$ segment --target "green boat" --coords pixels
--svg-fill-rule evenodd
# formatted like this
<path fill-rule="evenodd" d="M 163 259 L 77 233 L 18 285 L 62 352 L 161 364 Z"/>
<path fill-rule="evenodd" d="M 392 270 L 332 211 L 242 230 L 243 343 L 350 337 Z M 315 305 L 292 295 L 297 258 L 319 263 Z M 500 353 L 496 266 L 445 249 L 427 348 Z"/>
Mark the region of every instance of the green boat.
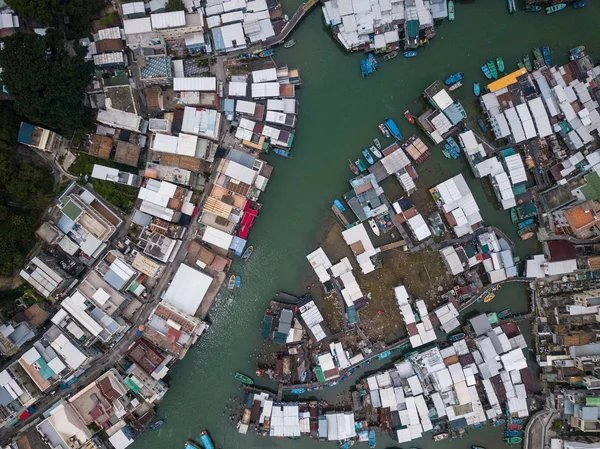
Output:
<path fill-rule="evenodd" d="M 566 4 L 565 3 L 562 3 L 554 5 L 546 8 L 546 12 L 547 14 L 551 14 L 559 11 L 565 8 L 566 6 Z"/>
<path fill-rule="evenodd" d="M 247 385 L 253 385 L 254 383 L 254 381 L 249 377 L 245 375 L 238 372 L 236 372 L 234 378 L 239 381 Z"/>
<path fill-rule="evenodd" d="M 518 68 L 520 69 L 525 68 L 524 64 L 523 64 L 522 60 L 518 60 L 517 63 Z"/>
<path fill-rule="evenodd" d="M 493 61 L 491 60 L 487 62 L 487 66 L 491 74 L 493 79 L 498 79 L 498 72 L 496 67 Z"/>
<path fill-rule="evenodd" d="M 525 55 L 523 59 L 523 61 L 524 65 L 528 72 L 531 72 L 533 69 L 529 55 Z"/>
<path fill-rule="evenodd" d="M 455 19 L 455 9 L 453 0 L 449 0 L 448 3 L 448 20 L 450 21 L 454 21 Z"/>
<path fill-rule="evenodd" d="M 521 443 L 522 439 L 521 437 L 509 437 L 504 439 L 506 443 L 511 444 L 516 444 Z"/>
<path fill-rule="evenodd" d="M 536 47 L 534 47 L 533 49 L 532 47 L 532 52 L 536 61 L 539 61 L 542 65 L 544 61 L 542 53 L 540 49 Z"/>
<path fill-rule="evenodd" d="M 528 12 L 539 12 L 543 10 L 542 6 L 536 5 L 528 5 L 525 7 L 525 11 Z"/>
<path fill-rule="evenodd" d="M 505 72 L 505 68 L 504 63 L 502 57 L 498 56 L 496 59 L 496 64 L 499 72 L 503 73 Z"/>

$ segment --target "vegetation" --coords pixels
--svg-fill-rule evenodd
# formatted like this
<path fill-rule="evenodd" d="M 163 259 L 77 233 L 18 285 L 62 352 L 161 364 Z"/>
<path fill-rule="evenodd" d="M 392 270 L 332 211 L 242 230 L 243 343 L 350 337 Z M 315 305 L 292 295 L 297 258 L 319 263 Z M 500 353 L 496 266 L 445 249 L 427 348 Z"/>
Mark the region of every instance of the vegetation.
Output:
<path fill-rule="evenodd" d="M 78 128 L 85 126 L 89 116 L 84 110 L 83 101 L 86 87 L 93 78 L 93 63 L 84 60 L 86 50 L 77 44 L 75 48 L 76 55 L 71 57 L 65 48 L 64 41 L 55 30 L 49 29 L 46 36 L 18 33 L 3 40 L 4 47 L 0 53 L 0 65 L 3 69 L 1 78 L 7 89 L 15 99 L 15 110 L 28 120 L 58 131 L 65 136 L 69 136 Z"/>
<path fill-rule="evenodd" d="M 165 8 L 165 12 L 181 11 L 185 11 L 185 8 L 182 1 L 180 0 L 168 0 L 168 1 Z"/>
<path fill-rule="evenodd" d="M 25 161 L 17 159 L 14 154 L 6 152 L 0 152 L 0 276 L 10 276 L 17 269 L 24 265 L 26 256 L 35 243 L 35 230 L 38 224 L 38 217 L 52 200 L 53 179 L 51 173 L 45 169 L 37 167 Z"/>
<path fill-rule="evenodd" d="M 11 101 L 0 101 L 0 150 L 4 150 L 16 145 L 21 118 L 16 113 L 14 109 L 14 103 Z"/>

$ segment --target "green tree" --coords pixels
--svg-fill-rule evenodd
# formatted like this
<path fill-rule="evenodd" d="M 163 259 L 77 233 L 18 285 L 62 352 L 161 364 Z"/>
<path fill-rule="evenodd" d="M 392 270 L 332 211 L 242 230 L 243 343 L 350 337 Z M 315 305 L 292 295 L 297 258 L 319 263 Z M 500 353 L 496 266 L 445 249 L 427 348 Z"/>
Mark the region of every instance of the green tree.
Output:
<path fill-rule="evenodd" d="M 17 137 L 21 119 L 16 113 L 14 109 L 14 103 L 11 101 L 0 101 L 0 149 L 6 149 L 17 144 Z"/>
<path fill-rule="evenodd" d="M 4 39 L 4 47 L 0 52 L 0 66 L 3 70 L 1 78 L 8 91 L 15 99 L 15 110 L 29 120 L 56 130 L 61 134 L 69 136 L 76 129 L 85 125 L 87 115 L 84 111 L 83 102 L 86 88 L 93 76 L 93 63 L 84 60 L 86 50 L 78 45 L 75 47 L 76 55 L 71 57 L 64 48 L 64 42 L 55 29 L 49 29 L 46 36 L 18 33 Z"/>
<path fill-rule="evenodd" d="M 181 11 L 185 11 L 185 7 L 182 2 L 181 0 L 168 0 L 168 1 L 165 8 L 165 12 Z"/>

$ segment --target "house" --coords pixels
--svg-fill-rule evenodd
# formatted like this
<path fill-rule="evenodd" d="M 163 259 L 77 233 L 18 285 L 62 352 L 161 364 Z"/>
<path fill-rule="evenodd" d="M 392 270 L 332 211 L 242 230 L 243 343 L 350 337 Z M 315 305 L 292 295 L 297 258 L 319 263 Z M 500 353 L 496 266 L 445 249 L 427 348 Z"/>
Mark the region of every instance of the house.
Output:
<path fill-rule="evenodd" d="M 483 220 L 476 202 L 462 174 L 459 174 L 436 186 L 430 190 L 434 198 L 458 237 L 471 233 L 480 226 Z"/>
<path fill-rule="evenodd" d="M 20 271 L 20 276 L 28 282 L 40 294 L 45 298 L 53 297 L 57 293 L 69 286 L 74 280 L 74 276 L 68 273 L 60 266 L 59 261 L 45 252 L 41 251 L 36 256 L 31 259 L 25 268 Z"/>
<path fill-rule="evenodd" d="M 117 169 L 96 164 L 94 164 L 91 176 L 92 178 L 135 187 L 139 187 L 141 184 L 143 179 L 139 176 L 128 172 L 121 171 Z"/>
<path fill-rule="evenodd" d="M 12 423 L 16 419 L 31 406 L 34 405 L 41 396 L 41 393 L 31 379 L 25 372 L 18 363 L 13 363 L 0 372 L 0 428 Z"/>
<path fill-rule="evenodd" d="M 63 137 L 52 131 L 24 122 L 22 121 L 17 138 L 18 142 L 28 146 L 31 148 L 51 153 L 56 151 L 62 144 Z"/>
<path fill-rule="evenodd" d="M 587 200 L 574 206 L 559 210 L 551 213 L 552 223 L 556 233 L 572 235 L 580 239 L 587 239 L 592 238 L 598 234 L 598 225 L 600 222 L 599 212 L 600 214 L 600 202 L 593 200 Z"/>
<path fill-rule="evenodd" d="M 361 223 L 342 232 L 342 235 L 347 245 L 350 246 L 356 258 L 362 273 L 365 274 L 369 273 L 375 270 L 375 266 L 372 259 L 379 251 L 378 249 L 374 247 L 363 224 Z"/>
<path fill-rule="evenodd" d="M 183 312 L 192 316 L 196 314 L 209 289 L 213 281 L 212 277 L 185 264 L 181 264 L 178 269 L 163 297 L 163 301 L 172 305 Z"/>
<path fill-rule="evenodd" d="M 148 122 L 137 114 L 120 110 L 115 108 L 107 107 L 108 108 L 99 110 L 96 118 L 98 122 L 114 128 L 131 131 L 142 134 L 146 133 Z"/>
<path fill-rule="evenodd" d="M 42 437 L 43 441 L 53 448 L 67 449 L 71 449 L 75 446 L 81 448 L 93 435 L 84 422 L 75 411 L 72 405 L 68 402 L 63 402 L 48 411 L 49 416 L 36 425 L 36 428 Z"/>

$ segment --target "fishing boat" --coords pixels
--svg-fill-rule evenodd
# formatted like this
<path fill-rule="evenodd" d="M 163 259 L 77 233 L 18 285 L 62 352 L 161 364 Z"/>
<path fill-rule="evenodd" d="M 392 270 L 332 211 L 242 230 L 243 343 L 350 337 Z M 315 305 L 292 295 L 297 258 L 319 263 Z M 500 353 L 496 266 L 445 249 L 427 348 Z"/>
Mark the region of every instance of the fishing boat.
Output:
<path fill-rule="evenodd" d="M 450 149 L 458 154 L 459 152 L 460 154 L 460 147 L 457 142 L 456 142 L 452 136 L 448 136 L 450 137 L 446 138 L 446 144 L 449 148 Z"/>
<path fill-rule="evenodd" d="M 525 68 L 525 66 L 522 61 L 523 60 L 517 60 L 517 67 L 520 69 Z"/>
<path fill-rule="evenodd" d="M 378 125 L 378 127 L 383 136 L 387 138 L 390 138 L 390 133 L 385 124 L 386 123 L 382 123 Z"/>
<path fill-rule="evenodd" d="M 541 50 L 537 47 L 532 48 L 532 50 L 535 60 L 542 61 L 543 63 L 543 58 Z"/>
<path fill-rule="evenodd" d="M 383 56 L 383 60 L 386 61 L 388 61 L 398 56 L 398 52 L 397 51 L 393 51 L 389 53 L 388 53 Z"/>
<path fill-rule="evenodd" d="M 482 132 L 487 132 L 487 126 L 486 128 L 485 124 L 482 119 L 478 119 L 477 122 L 478 125 Z"/>
<path fill-rule="evenodd" d="M 366 166 L 361 159 L 359 159 L 355 161 L 355 164 L 358 168 L 360 172 L 361 173 L 365 172 L 367 168 Z"/>
<path fill-rule="evenodd" d="M 369 73 L 369 71 L 367 67 L 367 63 L 366 59 L 361 59 L 360 64 L 361 71 L 361 75 L 364 79 Z"/>
<path fill-rule="evenodd" d="M 448 20 L 450 21 L 454 21 L 455 19 L 455 6 L 453 0 L 449 0 L 447 5 L 448 9 Z"/>
<path fill-rule="evenodd" d="M 536 234 L 532 231 L 529 231 L 521 233 L 519 231 L 518 233 L 522 241 L 525 241 L 533 237 Z"/>
<path fill-rule="evenodd" d="M 507 430 L 509 431 L 505 431 L 504 434 L 507 437 L 517 437 L 521 435 L 521 431 L 517 430 Z"/>
<path fill-rule="evenodd" d="M 461 87 L 462 87 L 462 82 L 458 81 L 450 86 L 448 90 L 451 91 L 453 91 Z"/>
<path fill-rule="evenodd" d="M 229 278 L 228 284 L 228 288 L 229 290 L 233 290 L 235 287 L 236 277 L 233 273 Z"/>
<path fill-rule="evenodd" d="M 369 146 L 369 151 L 375 156 L 380 159 L 381 158 L 383 157 L 382 153 L 376 148 L 377 147 L 373 144 Z"/>
<path fill-rule="evenodd" d="M 409 58 L 415 57 L 417 56 L 417 52 L 413 50 L 414 51 L 405 51 L 403 54 L 404 57 Z"/>
<path fill-rule="evenodd" d="M 378 355 L 378 360 L 382 360 L 387 358 L 391 355 L 391 351 L 385 351 Z"/>
<path fill-rule="evenodd" d="M 363 157 L 365 158 L 370 165 L 374 164 L 374 159 L 368 149 L 363 149 L 362 152 Z"/>
<path fill-rule="evenodd" d="M 462 80 L 464 78 L 464 74 L 461 72 L 457 72 L 446 79 L 445 82 L 446 85 L 451 85 L 457 82 Z"/>
<path fill-rule="evenodd" d="M 543 46 L 542 50 L 544 62 L 546 66 L 551 67 L 552 65 L 552 61 L 551 52 L 549 46 Z"/>
<path fill-rule="evenodd" d="M 498 419 L 493 422 L 494 427 L 499 427 L 503 425 L 504 425 L 505 421 L 504 419 Z"/>
<path fill-rule="evenodd" d="M 373 232 L 376 236 L 379 236 L 380 234 L 380 230 L 377 224 L 374 219 L 369 219 L 368 222 Z"/>
<path fill-rule="evenodd" d="M 510 216 L 512 223 L 516 225 L 520 221 L 533 217 L 537 216 L 537 207 L 535 203 L 531 202 L 532 203 L 524 203 L 516 207 L 511 208 Z"/>
<path fill-rule="evenodd" d="M 377 70 L 378 68 L 378 63 L 373 53 L 369 53 L 368 56 L 368 61 L 373 70 Z"/>
<path fill-rule="evenodd" d="M 484 303 L 487 303 L 491 301 L 495 298 L 495 294 L 493 293 L 488 293 L 484 298 Z"/>
<path fill-rule="evenodd" d="M 150 425 L 149 428 L 152 431 L 154 431 L 158 429 L 163 426 L 164 422 L 164 419 L 159 419 Z"/>
<path fill-rule="evenodd" d="M 259 53 L 259 57 L 262 58 L 266 58 L 274 55 L 274 50 L 270 49 L 272 50 L 266 50 Z"/>
<path fill-rule="evenodd" d="M 202 449 L 200 446 L 193 441 L 191 440 L 187 440 L 185 445 L 184 448 L 185 449 Z"/>
<path fill-rule="evenodd" d="M 199 438 L 201 443 L 204 447 L 204 449 L 214 449 L 214 446 L 212 441 L 206 430 L 205 430 L 200 433 Z"/>
<path fill-rule="evenodd" d="M 476 97 L 478 97 L 480 94 L 481 93 L 480 84 L 476 82 L 474 82 L 473 87 L 473 92 Z"/>
<path fill-rule="evenodd" d="M 237 275 L 235 277 L 235 288 L 239 288 L 241 285 L 241 276 Z"/>
<path fill-rule="evenodd" d="M 525 6 L 525 11 L 528 12 L 539 12 L 543 10 L 542 6 L 536 5 L 529 5 Z"/>
<path fill-rule="evenodd" d="M 583 53 L 584 52 L 586 47 L 584 46 L 577 46 L 570 50 L 569 52 L 571 55 L 579 53 Z"/>
<path fill-rule="evenodd" d="M 360 174 L 359 170 L 355 164 L 351 161 L 349 159 L 349 167 L 352 172 L 356 175 L 358 176 Z"/>
<path fill-rule="evenodd" d="M 566 4 L 564 3 L 558 3 L 560 4 L 553 5 L 546 8 L 546 13 L 548 14 L 552 14 L 556 12 L 560 11 L 566 7 Z"/>
<path fill-rule="evenodd" d="M 235 380 L 237 380 L 247 385 L 253 385 L 254 383 L 254 381 L 249 377 L 241 373 L 237 372 L 236 372 L 234 376 Z"/>
<path fill-rule="evenodd" d="M 512 313 L 511 309 L 509 308 L 508 308 L 501 311 L 497 314 L 498 319 L 504 319 L 509 317 Z M 514 429 L 510 429 L 510 425 L 508 430 L 512 430 Z"/>
<path fill-rule="evenodd" d="M 572 4 L 573 9 L 580 9 L 588 5 L 588 0 L 579 0 L 581 1 L 577 1 Z"/>
<path fill-rule="evenodd" d="M 505 69 L 505 67 L 502 56 L 501 58 L 499 55 L 496 59 L 496 63 L 498 71 L 502 73 L 504 73 Z"/>
<path fill-rule="evenodd" d="M 436 442 L 442 441 L 448 438 L 449 436 L 449 434 L 445 432 L 433 436 L 433 440 Z"/>
<path fill-rule="evenodd" d="M 374 430 L 370 430 L 368 434 L 369 442 L 369 448 L 375 448 L 376 446 L 376 439 Z"/>
<path fill-rule="evenodd" d="M 243 261 L 247 261 L 250 257 L 252 254 L 254 250 L 254 248 L 253 246 L 249 246 L 244 252 L 241 257 L 242 262 Z"/>
<path fill-rule="evenodd" d="M 521 430 L 522 428 L 522 426 L 518 424 L 508 424 L 507 427 L 508 430 Z"/>
<path fill-rule="evenodd" d="M 484 64 L 480 66 L 481 70 L 487 79 L 492 79 L 492 76 L 487 64 Z"/>
<path fill-rule="evenodd" d="M 519 418 L 512 418 L 509 420 L 510 424 L 523 424 L 523 420 Z"/>
<path fill-rule="evenodd" d="M 447 158 L 450 159 L 452 159 L 452 157 L 449 150 L 447 148 L 443 148 L 442 150 L 442 154 Z"/>
<path fill-rule="evenodd" d="M 523 61 L 524 65 L 528 72 L 531 72 L 532 70 L 532 66 L 531 61 L 529 57 L 529 55 L 525 55 L 523 59 Z"/>
<path fill-rule="evenodd" d="M 393 137 L 399 141 L 402 141 L 402 137 L 400 131 L 398 127 L 392 119 L 386 119 L 385 124 L 386 127 Z"/>
<path fill-rule="evenodd" d="M 373 141 L 374 144 L 378 150 L 381 150 L 382 146 L 378 138 L 374 138 Z"/>
<path fill-rule="evenodd" d="M 291 158 L 291 156 L 290 151 L 275 147 L 272 151 L 276 154 L 283 157 L 287 158 Z"/>
<path fill-rule="evenodd" d="M 507 437 L 509 438 L 505 438 L 504 441 L 509 444 L 517 444 L 521 443 L 522 439 L 521 437 Z"/>
<path fill-rule="evenodd" d="M 516 11 L 516 7 L 515 0 L 507 0 L 508 6 L 508 10 L 510 15 Z"/>
<path fill-rule="evenodd" d="M 415 123 L 415 119 L 413 115 L 411 114 L 409 110 L 407 110 L 404 112 L 404 116 L 409 122 L 409 123 L 413 124 Z"/>
<path fill-rule="evenodd" d="M 487 62 L 487 66 L 491 74 L 493 79 L 497 79 L 498 77 L 498 73 L 495 63 L 494 65 L 494 61 L 491 60 Z"/>
<path fill-rule="evenodd" d="M 344 442 L 340 441 L 340 449 L 348 449 L 354 445 L 356 441 L 353 439 L 349 439 Z"/>
<path fill-rule="evenodd" d="M 448 337 L 449 342 L 456 342 L 464 339 L 465 337 L 465 333 L 461 333 L 463 332 L 455 334 L 454 334 Z"/>
<path fill-rule="evenodd" d="M 294 394 L 302 394 L 306 392 L 306 389 L 304 388 L 295 388 L 289 391 L 291 392 L 289 393 Z"/>
<path fill-rule="evenodd" d="M 284 48 L 290 48 L 296 45 L 297 44 L 297 40 L 293 38 L 284 43 Z"/>
<path fill-rule="evenodd" d="M 522 229 L 534 223 L 534 218 L 530 218 L 526 220 L 522 222 L 521 222 L 517 225 L 518 229 Z"/>

